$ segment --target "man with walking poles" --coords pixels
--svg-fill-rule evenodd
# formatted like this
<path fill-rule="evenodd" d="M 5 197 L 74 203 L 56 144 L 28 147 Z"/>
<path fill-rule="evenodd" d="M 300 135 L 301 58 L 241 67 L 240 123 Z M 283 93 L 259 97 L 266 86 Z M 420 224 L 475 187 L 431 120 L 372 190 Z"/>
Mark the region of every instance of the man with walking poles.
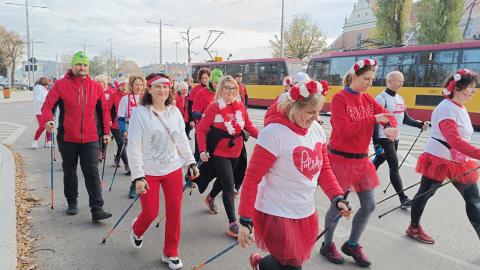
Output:
<path fill-rule="evenodd" d="M 89 197 L 89 203 L 93 221 L 103 220 L 113 216 L 102 208 L 104 203 L 101 192 L 101 185 L 98 168 L 98 153 L 99 149 L 96 120 L 100 122 L 100 133 L 106 145 L 110 142 L 110 129 L 109 125 L 110 119 L 105 98 L 101 85 L 89 77 L 89 59 L 82 50 L 74 54 L 71 64 L 72 68 L 65 74 L 64 78 L 58 80 L 48 94 L 42 109 L 43 119 L 47 120 L 46 125 L 47 131 L 52 132 L 55 128 L 55 122 L 52 111 L 57 105 L 60 111 L 57 140 L 62 147 L 59 148 L 62 158 L 62 166 L 64 174 L 64 192 L 68 205 L 66 212 L 69 215 L 76 215 L 79 211 L 77 202 L 78 192 L 77 164 L 80 157 L 80 165 L 85 179 L 85 183 Z"/>

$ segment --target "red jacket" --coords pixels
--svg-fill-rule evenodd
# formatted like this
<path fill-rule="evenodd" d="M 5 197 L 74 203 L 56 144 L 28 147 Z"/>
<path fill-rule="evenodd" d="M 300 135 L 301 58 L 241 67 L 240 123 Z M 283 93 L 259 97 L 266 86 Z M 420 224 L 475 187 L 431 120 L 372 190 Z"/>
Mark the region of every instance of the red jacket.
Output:
<path fill-rule="evenodd" d="M 197 127 L 197 140 L 200 153 L 207 151 L 207 135 L 211 126 L 227 132 L 224 122 L 216 122 L 217 115 L 221 115 L 220 109 L 218 103 L 215 102 L 210 104 L 204 112 L 203 116 Z M 243 145 L 243 136 L 239 136 L 234 139 L 235 146 L 229 148 L 229 139 L 224 138 L 219 141 L 217 146 L 212 154 L 216 156 L 230 158 L 236 158 L 240 156 Z M 258 134 L 258 129 L 253 125 L 243 104 L 240 104 L 241 106 L 242 117 L 245 124 L 243 128 L 245 131 L 249 132 L 252 137 L 257 138 Z"/>
<path fill-rule="evenodd" d="M 108 109 L 107 103 L 101 85 L 87 76 L 84 78 L 78 77 L 74 77 L 69 69 L 63 79 L 57 80 L 52 88 L 49 92 L 42 107 L 42 117 L 46 122 L 53 119 L 52 110 L 58 105 L 60 109 L 60 114 L 59 131 L 66 142 L 79 143 L 85 143 L 94 142 L 98 140 L 96 119 L 99 119 L 102 130 L 101 134 L 110 134 L 110 130 L 109 123 L 111 118 Z"/>
<path fill-rule="evenodd" d="M 199 84 L 194 87 L 193 88 L 190 93 L 188 99 L 189 101 L 194 102 L 196 96 L 199 90 L 205 87 L 205 86 L 201 85 L 203 84 Z"/>
<path fill-rule="evenodd" d="M 197 91 L 192 107 L 192 111 L 195 112 L 203 113 L 206 109 L 214 100 L 215 96 L 215 92 L 210 91 L 207 86 Z"/>
<path fill-rule="evenodd" d="M 242 83 L 238 83 L 239 87 L 239 94 L 243 103 L 245 104 L 246 98 L 245 100 L 246 96 L 248 96 L 246 86 Z"/>
<path fill-rule="evenodd" d="M 329 146 L 335 150 L 350 153 L 359 154 L 368 153 L 368 149 L 373 133 L 374 126 L 376 122 L 375 114 L 389 113 L 384 107 L 376 102 L 370 95 L 361 93 L 352 93 L 348 90 L 344 89 L 333 96 L 331 104 L 331 123 L 332 129 Z M 388 118 L 392 127 L 397 127 L 397 123 L 394 116 Z"/>
<path fill-rule="evenodd" d="M 180 111 L 184 119 L 184 122 L 187 123 L 189 122 L 188 111 L 188 103 L 187 105 L 188 99 L 188 95 L 184 97 L 182 97 L 178 94 L 175 95 L 176 102 L 176 106 Z"/>
<path fill-rule="evenodd" d="M 112 129 L 119 129 L 118 122 L 118 109 L 121 98 L 125 95 L 125 93 L 116 89 L 114 89 L 112 94 L 110 94 L 110 98 L 108 101 L 108 108 L 113 122 L 111 128 Z"/>

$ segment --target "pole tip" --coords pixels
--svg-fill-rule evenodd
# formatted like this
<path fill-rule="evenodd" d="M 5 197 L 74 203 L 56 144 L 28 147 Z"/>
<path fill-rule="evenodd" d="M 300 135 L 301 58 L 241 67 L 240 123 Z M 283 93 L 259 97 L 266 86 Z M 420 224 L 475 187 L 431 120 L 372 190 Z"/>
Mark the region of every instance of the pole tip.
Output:
<path fill-rule="evenodd" d="M 104 238 L 101 243 L 101 244 L 105 244 L 106 243 L 106 239 Z"/>

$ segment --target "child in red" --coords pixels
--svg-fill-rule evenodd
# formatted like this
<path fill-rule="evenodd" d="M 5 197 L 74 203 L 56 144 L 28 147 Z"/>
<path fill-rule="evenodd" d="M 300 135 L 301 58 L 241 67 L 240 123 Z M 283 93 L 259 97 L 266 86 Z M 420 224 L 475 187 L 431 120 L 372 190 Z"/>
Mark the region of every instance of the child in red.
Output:
<path fill-rule="evenodd" d="M 379 104 L 370 96 L 364 93 L 371 86 L 374 79 L 377 66 L 377 61 L 370 59 L 364 59 L 354 64 L 351 69 L 344 77 L 344 89 L 333 96 L 331 107 L 332 112 L 331 119 L 332 132 L 328 149 L 332 170 L 344 191 L 354 188 L 359 198 L 361 206 L 358 210 L 353 219 L 351 232 L 349 240 L 343 244 L 341 249 L 343 253 L 354 258 L 357 264 L 363 267 L 367 267 L 371 264 L 358 242 L 375 208 L 374 190 L 380 183 L 374 166 L 368 158 L 368 151 L 375 124 L 381 124 L 385 126 L 385 136 L 393 142 L 398 136 L 395 117 Z M 335 230 L 335 226 L 326 232 L 320 253 L 333 263 L 340 264 L 344 262 L 344 258 L 339 254 L 333 241 L 333 237 Z M 327 213 L 325 224 L 329 224 L 335 219 L 336 209 L 332 206 Z"/>
<path fill-rule="evenodd" d="M 266 126 L 261 131 L 246 173 L 239 209 L 241 227 L 238 241 L 244 247 L 250 244 L 249 235 L 254 225 L 255 240 L 258 247 L 268 251 L 271 255 L 261 258 L 256 252 L 250 256 L 250 262 L 253 269 L 292 269 L 299 270 L 310 257 L 318 231 L 318 220 L 315 208 L 315 191 L 319 184 L 334 206 L 346 217 L 351 214 L 347 206 L 348 202 L 343 200 L 343 191 L 331 170 L 327 153 L 326 136 L 324 131 L 317 121 L 328 87 L 326 82 L 309 81 L 293 87 L 288 94 L 288 99 L 283 99 L 273 106 L 272 111 L 266 119 Z"/>
<path fill-rule="evenodd" d="M 473 146 L 470 142 L 474 130 L 468 113 L 464 104 L 471 100 L 476 91 L 475 86 L 479 84 L 479 75 L 466 69 L 462 69 L 449 76 L 444 83 L 444 93 L 446 97 L 433 111 L 431 120 L 432 124 L 431 137 L 427 140 L 424 153 L 418 159 L 416 170 L 422 174 L 420 187 L 413 200 L 410 225 L 406 232 L 408 236 L 421 242 L 434 245 L 434 240 L 424 232 L 420 224 L 420 219 L 427 202 L 434 194 L 436 189 L 440 186 L 445 179 L 454 179 L 453 184 L 465 200 L 466 214 L 480 239 L 480 198 L 477 184 L 478 174 L 476 170 L 472 170 L 479 167 L 470 158 L 480 160 L 480 148 Z M 470 171 L 467 175 L 462 175 Z M 426 194 L 429 190 L 433 191 Z"/>

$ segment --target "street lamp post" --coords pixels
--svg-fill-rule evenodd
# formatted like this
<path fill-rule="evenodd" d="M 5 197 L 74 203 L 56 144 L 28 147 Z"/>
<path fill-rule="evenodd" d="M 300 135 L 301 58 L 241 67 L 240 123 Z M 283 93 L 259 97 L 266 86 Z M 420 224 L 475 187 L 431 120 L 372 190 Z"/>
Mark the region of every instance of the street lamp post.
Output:
<path fill-rule="evenodd" d="M 178 44 L 181 42 L 176 41 L 178 42 L 174 42 L 175 46 L 175 63 L 178 63 Z"/>
<path fill-rule="evenodd" d="M 36 79 L 35 78 L 35 66 L 36 62 L 34 54 L 34 43 L 41 44 L 46 43 L 41 41 L 36 41 L 32 40 L 31 43 L 31 52 L 32 60 L 33 60 L 31 64 L 33 65 L 30 65 L 29 63 L 29 71 L 32 71 L 32 76 L 33 80 L 32 80 L 35 84 Z"/>
<path fill-rule="evenodd" d="M 283 58 L 284 56 L 284 14 L 285 12 L 284 5 L 285 7 L 284 2 L 286 1 L 282 0 L 281 24 L 281 34 L 280 51 L 280 57 Z"/>

